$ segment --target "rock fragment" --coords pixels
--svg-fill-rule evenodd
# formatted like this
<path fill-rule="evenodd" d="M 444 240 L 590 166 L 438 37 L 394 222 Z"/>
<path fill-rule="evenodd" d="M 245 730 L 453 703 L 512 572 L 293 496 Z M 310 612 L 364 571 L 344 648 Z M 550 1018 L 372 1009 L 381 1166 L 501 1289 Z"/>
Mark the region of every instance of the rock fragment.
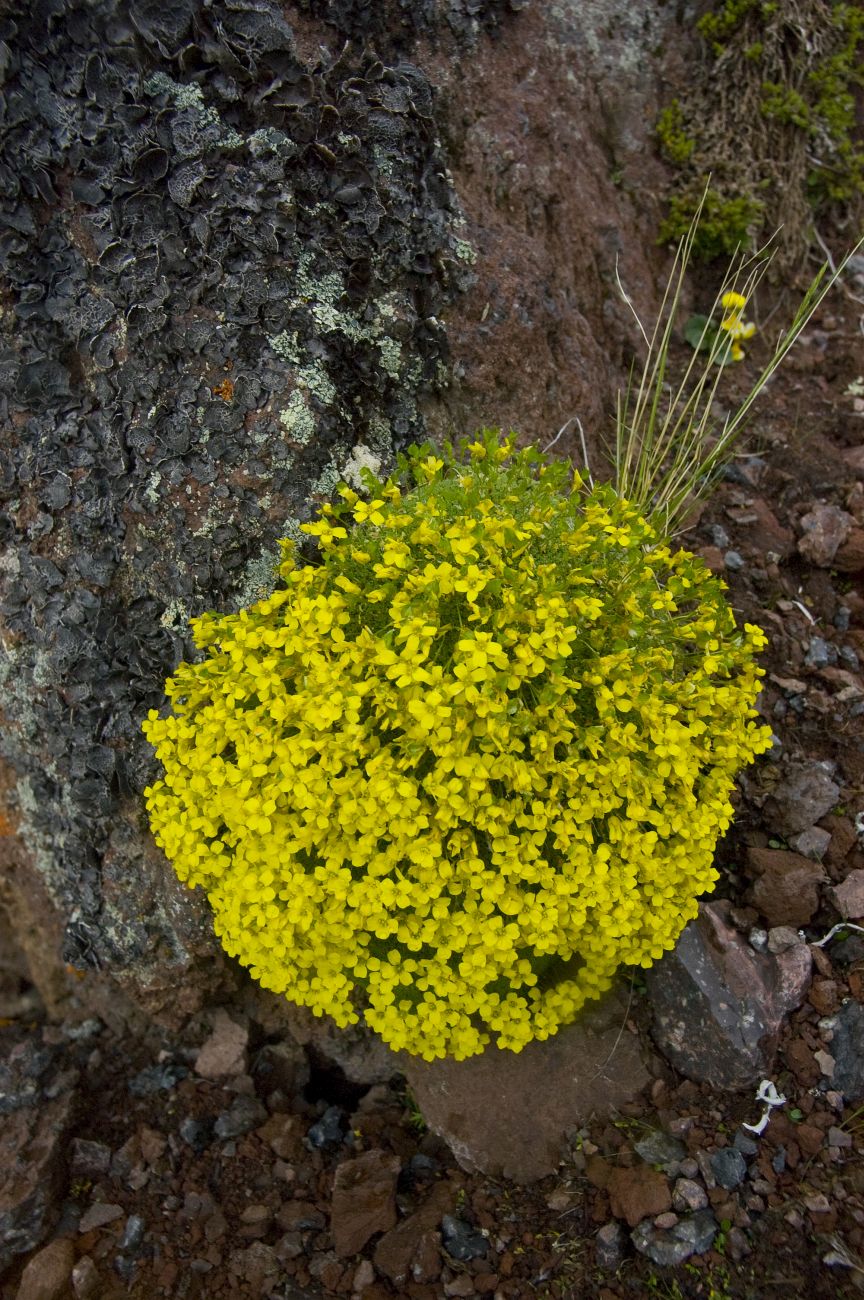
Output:
<path fill-rule="evenodd" d="M 802 556 L 818 567 L 830 567 L 839 547 L 846 541 L 854 521 L 849 514 L 833 505 L 818 504 L 799 521 L 804 534 L 798 539 L 797 548 Z"/>
<path fill-rule="evenodd" d="M 818 762 L 795 765 L 783 781 L 779 783 L 766 801 L 763 811 L 767 824 L 772 831 L 787 841 L 794 835 L 810 828 L 837 805 L 840 795 L 840 788 L 832 778 L 832 765 Z"/>
<path fill-rule="evenodd" d="M 596 1262 L 599 1267 L 609 1271 L 615 1271 L 622 1262 L 624 1255 L 624 1232 L 619 1222 L 613 1221 L 600 1228 L 595 1237 L 595 1256 Z"/>
<path fill-rule="evenodd" d="M 68 1294 L 75 1257 L 74 1247 L 70 1239 L 60 1238 L 51 1242 L 30 1259 L 23 1272 L 15 1300 L 64 1300 Z"/>
<path fill-rule="evenodd" d="M 636 1037 L 625 1028 L 627 1000 L 615 992 L 600 1002 L 586 1006 L 577 1023 L 566 1027 L 547 1041 L 529 1043 L 518 1055 L 493 1048 L 469 1060 L 424 1062 L 410 1057 L 404 1068 L 413 1095 L 429 1127 L 447 1141 L 462 1167 L 527 1183 L 557 1170 L 566 1133 L 592 1113 L 608 1114 L 613 1108 L 634 1097 L 649 1080 Z"/>
<path fill-rule="evenodd" d="M 781 953 L 756 952 L 730 921 L 728 901 L 701 904 L 699 918 L 686 927 L 674 949 L 647 972 L 648 994 L 653 1013 L 653 1036 L 673 1066 L 690 1078 L 722 1088 L 739 1089 L 756 1083 L 769 1072 L 784 1016 L 801 1003 L 806 993 L 811 971 L 811 954 L 803 941 Z"/>
<path fill-rule="evenodd" d="M 354 1159 L 339 1163 L 335 1173 L 331 1212 L 331 1230 L 336 1254 L 344 1258 L 359 1253 L 374 1235 L 385 1232 L 394 1227 L 397 1221 L 396 1198 L 396 1185 L 400 1169 L 399 1157 L 379 1150 L 372 1150 Z"/>
<path fill-rule="evenodd" d="M 697 1212 L 688 1218 L 682 1219 L 673 1227 L 666 1229 L 658 1228 L 649 1220 L 640 1223 L 631 1234 L 631 1239 L 636 1250 L 661 1266 L 672 1267 L 676 1266 L 695 1254 L 701 1254 L 710 1249 L 717 1232 L 717 1222 L 712 1212 L 707 1209 Z"/>
<path fill-rule="evenodd" d="M 631 1168 L 615 1167 L 610 1174 L 606 1189 L 609 1196 L 612 1213 L 618 1218 L 624 1218 L 632 1229 L 644 1218 L 661 1214 L 672 1207 L 672 1198 L 667 1179 L 663 1174 L 643 1164 Z"/>
<path fill-rule="evenodd" d="M 212 1031 L 200 1050 L 195 1061 L 195 1073 L 204 1078 L 215 1079 L 246 1073 L 246 1054 L 249 1036 L 248 1027 L 237 1022 L 223 1008 L 218 1008 L 212 1015 Z"/>
<path fill-rule="evenodd" d="M 830 1048 L 835 1064 L 831 1081 L 833 1089 L 841 1093 L 848 1103 L 857 1103 L 864 1099 L 864 1007 L 856 1001 L 851 1000 L 840 1009 L 835 1019 Z"/>
<path fill-rule="evenodd" d="M 809 923 L 819 906 L 819 886 L 826 878 L 821 866 L 810 859 L 785 850 L 765 848 L 749 848 L 747 854 L 749 870 L 757 877 L 750 891 L 751 902 L 764 915 L 770 926 L 802 926 Z"/>
<path fill-rule="evenodd" d="M 864 917 L 864 869 L 857 869 L 850 872 L 842 883 L 832 888 L 829 892 L 841 916 L 848 919 L 854 919 Z"/>

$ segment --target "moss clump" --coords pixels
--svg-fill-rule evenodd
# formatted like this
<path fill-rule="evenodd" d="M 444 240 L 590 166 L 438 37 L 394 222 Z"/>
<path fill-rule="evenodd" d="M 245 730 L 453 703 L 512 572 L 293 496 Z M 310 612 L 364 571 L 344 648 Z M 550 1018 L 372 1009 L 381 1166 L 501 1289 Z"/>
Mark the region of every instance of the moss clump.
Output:
<path fill-rule="evenodd" d="M 864 198 L 864 145 L 856 115 L 856 93 L 864 84 L 864 8 L 846 3 L 813 4 L 802 0 L 719 0 L 697 25 L 706 42 L 706 63 L 689 92 L 673 100 L 658 117 L 657 136 L 664 155 L 680 169 L 661 237 L 672 242 L 685 234 L 710 175 L 711 187 L 706 207 L 707 224 L 697 234 L 693 252 L 709 258 L 758 244 L 782 224 L 783 240 L 775 268 L 780 276 L 799 263 L 811 241 L 814 221 L 834 205 L 860 207 Z"/>
<path fill-rule="evenodd" d="M 725 197 L 712 188 L 704 196 L 694 250 L 707 260 L 722 255 L 732 257 L 738 249 L 748 247 L 764 220 L 765 204 L 753 196 L 740 194 Z M 661 226 L 660 237 L 663 242 L 677 242 L 690 228 L 704 194 L 695 184 L 670 198 L 668 214 Z"/>
<path fill-rule="evenodd" d="M 263 986 L 346 1026 L 362 1016 L 391 1046 L 427 1057 L 469 1057 L 491 1043 L 513 1050 L 553 1034 L 606 989 L 621 963 L 649 965 L 670 948 L 716 879 L 712 851 L 733 815 L 729 800 L 737 771 L 771 743 L 753 708 L 761 674 L 753 657 L 765 640 L 757 626 L 737 628 L 720 583 L 695 555 L 675 551 L 609 486 L 586 487 L 579 476 L 490 433 L 456 451 L 419 448 L 386 483 L 365 475 L 370 500 L 343 486 L 340 504 L 303 529 L 319 541 L 322 562 L 298 568 L 286 545 L 281 590 L 235 615 L 204 615 L 192 624 L 202 662 L 181 665 L 166 688 L 174 711 L 150 714 L 144 728 L 165 770 L 146 793 L 152 828 L 181 879 L 208 891 L 222 943 Z"/>

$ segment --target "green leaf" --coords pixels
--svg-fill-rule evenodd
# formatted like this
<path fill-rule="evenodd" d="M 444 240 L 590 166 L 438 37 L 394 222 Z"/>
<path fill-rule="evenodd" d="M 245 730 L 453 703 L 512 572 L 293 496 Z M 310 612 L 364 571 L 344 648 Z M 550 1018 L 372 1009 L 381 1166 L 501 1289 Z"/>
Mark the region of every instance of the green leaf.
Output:
<path fill-rule="evenodd" d="M 714 343 L 717 333 L 716 326 L 711 325 L 710 318 L 700 314 L 696 314 L 690 317 L 686 323 L 683 332 L 686 342 L 697 351 L 709 351 Z"/>

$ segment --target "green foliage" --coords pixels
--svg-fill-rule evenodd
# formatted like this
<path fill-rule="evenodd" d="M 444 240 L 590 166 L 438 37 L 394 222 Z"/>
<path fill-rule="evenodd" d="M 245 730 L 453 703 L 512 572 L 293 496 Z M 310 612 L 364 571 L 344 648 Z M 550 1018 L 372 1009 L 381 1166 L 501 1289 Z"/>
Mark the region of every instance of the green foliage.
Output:
<path fill-rule="evenodd" d="M 672 101 L 659 116 L 656 130 L 662 153 L 681 170 L 660 237 L 671 242 L 683 237 L 709 175 L 715 192 L 707 205 L 694 253 L 708 260 L 753 245 L 762 235 L 784 224 L 791 266 L 798 262 L 810 238 L 811 214 L 832 205 L 850 206 L 864 199 L 864 150 L 855 99 L 864 84 L 864 8 L 850 3 L 805 4 L 798 0 L 719 0 L 696 24 L 709 45 L 708 65 L 688 92 Z"/>
<path fill-rule="evenodd" d="M 672 195 L 667 216 L 660 228 L 660 242 L 677 242 L 686 236 L 700 207 L 701 197 L 705 196 L 693 249 L 695 255 L 708 260 L 724 255 L 731 258 L 740 249 L 751 245 L 754 233 L 762 225 L 765 204 L 751 195 L 739 193 L 726 197 L 712 187 L 705 192 L 707 177 L 701 176 L 683 192 Z"/>
<path fill-rule="evenodd" d="M 696 146 L 696 140 L 684 129 L 684 114 L 679 100 L 675 99 L 661 112 L 656 125 L 656 134 L 664 154 L 671 162 L 682 165 L 688 162 Z"/>
<path fill-rule="evenodd" d="M 236 615 L 204 615 L 192 625 L 202 661 L 181 665 L 165 689 L 174 709 L 166 718 L 153 711 L 143 727 L 165 769 L 146 795 L 153 832 L 184 882 L 207 890 L 221 942 L 263 986 L 346 1025 L 363 1017 L 391 1045 L 429 1058 L 471 1056 L 491 1042 L 514 1051 L 554 1033 L 604 990 L 621 965 L 648 966 L 670 948 L 716 878 L 712 850 L 733 814 L 729 798 L 739 768 L 771 744 L 752 707 L 761 678 L 754 657 L 765 638 L 756 626 L 737 629 L 720 583 L 696 556 L 673 550 L 642 515 L 609 485 L 590 486 L 567 469 L 488 431 L 469 445 L 417 448 L 385 483 L 367 473 L 368 501 L 347 487 L 306 531 L 320 542 L 321 563 L 298 568 L 286 543 L 281 590 Z"/>

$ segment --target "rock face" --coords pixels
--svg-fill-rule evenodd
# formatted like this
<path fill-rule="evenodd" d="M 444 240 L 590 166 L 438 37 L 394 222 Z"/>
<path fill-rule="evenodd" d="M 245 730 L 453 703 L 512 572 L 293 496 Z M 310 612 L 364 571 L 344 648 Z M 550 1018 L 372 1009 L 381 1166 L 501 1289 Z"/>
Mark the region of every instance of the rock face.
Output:
<path fill-rule="evenodd" d="M 461 1166 L 475 1170 L 525 1183 L 543 1177 L 557 1169 L 566 1133 L 594 1112 L 605 1114 L 634 1097 L 650 1079 L 636 1038 L 626 1027 L 627 999 L 613 992 L 599 1004 L 586 1006 L 576 1024 L 566 1027 L 548 1041 L 531 1043 L 517 1054 L 494 1048 L 466 1061 L 425 1062 L 408 1057 L 402 1066 L 420 1111 L 430 1128 L 446 1140 Z"/>
<path fill-rule="evenodd" d="M 140 1013 L 171 1026 L 237 994 L 237 971 L 219 955 L 205 900 L 179 886 L 141 821 L 141 793 L 156 771 L 139 724 L 163 699 L 163 680 L 192 649 L 188 620 L 206 609 L 235 610 L 269 588 L 279 536 L 300 537 L 299 522 L 362 462 L 389 466 L 395 448 L 430 431 L 507 424 L 548 442 L 572 415 L 601 435 L 638 332 L 615 286 L 615 264 L 638 310 L 650 320 L 658 303 L 654 236 L 651 128 L 656 106 L 652 52 L 689 39 L 661 0 L 634 7 L 620 0 L 525 6 L 500 0 L 433 5 L 275 4 L 220 8 L 195 0 L 160 8 L 139 0 L 56 0 L 47 11 L 23 6 L 0 16 L 6 110 L 0 159 L 7 311 L 0 349 L 0 413 L 6 432 L 0 476 L 0 677 L 4 712 L 0 753 L 12 775 L 5 805 L 21 836 L 0 849 L 13 866 L 0 896 L 49 1010 L 70 998 L 110 1019 Z M 67 965 L 88 975 L 69 984 Z"/>
<path fill-rule="evenodd" d="M 783 1018 L 803 1000 L 810 979 L 811 955 L 802 941 L 776 954 L 756 952 L 730 922 L 728 902 L 701 904 L 699 918 L 685 928 L 675 949 L 647 972 L 648 996 L 653 1010 L 655 1040 L 673 1065 L 690 1078 L 722 1088 L 739 1089 L 755 1084 L 769 1072 Z"/>

